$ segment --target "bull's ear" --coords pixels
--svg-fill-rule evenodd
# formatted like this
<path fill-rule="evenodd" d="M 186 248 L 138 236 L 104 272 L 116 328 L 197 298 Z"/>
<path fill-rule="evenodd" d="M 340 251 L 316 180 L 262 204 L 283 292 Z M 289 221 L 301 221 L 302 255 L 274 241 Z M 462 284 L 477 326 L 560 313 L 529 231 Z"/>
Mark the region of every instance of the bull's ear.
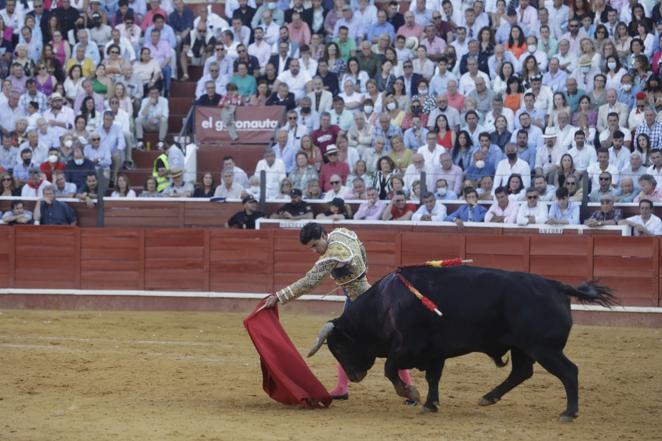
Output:
<path fill-rule="evenodd" d="M 320 348 L 324 343 L 329 335 L 333 330 L 335 326 L 333 322 L 326 322 L 322 327 L 318 335 L 314 344 L 308 352 L 307 357 L 312 357 Z"/>

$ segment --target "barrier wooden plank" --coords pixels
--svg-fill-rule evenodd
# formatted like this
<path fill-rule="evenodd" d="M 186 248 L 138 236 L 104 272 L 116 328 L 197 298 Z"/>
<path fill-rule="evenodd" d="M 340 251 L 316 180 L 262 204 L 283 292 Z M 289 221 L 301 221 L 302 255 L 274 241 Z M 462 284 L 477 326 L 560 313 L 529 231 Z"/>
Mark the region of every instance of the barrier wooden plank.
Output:
<path fill-rule="evenodd" d="M 151 202 L 143 204 L 137 204 L 134 202 L 119 202 L 113 201 L 106 203 L 105 210 L 105 226 L 108 227 L 176 227 L 183 226 L 180 216 L 184 209 L 183 204 L 185 203 Z"/>
<path fill-rule="evenodd" d="M 625 237 L 603 237 L 595 236 L 594 241 L 594 256 L 593 277 L 614 289 L 625 305 L 657 306 L 658 302 L 659 276 L 659 241 L 650 238 L 638 237 L 629 238 Z"/>
<path fill-rule="evenodd" d="M 577 285 L 592 278 L 593 268 L 593 238 L 585 236 L 565 236 L 561 237 L 555 236 L 534 235 L 530 236 L 530 272 L 565 282 L 573 285 Z"/>
<path fill-rule="evenodd" d="M 81 229 L 81 289 L 104 289 L 133 290 L 140 289 L 140 261 L 142 253 L 140 251 L 140 232 L 129 229 L 102 228 L 104 229 Z"/>
<path fill-rule="evenodd" d="M 478 236 L 466 235 L 466 258 L 474 260 L 474 265 L 478 266 L 489 267 L 513 271 L 529 271 L 529 240 L 528 236 Z"/>
<path fill-rule="evenodd" d="M 268 292 L 273 291 L 273 234 L 267 231 L 219 230 L 211 230 L 210 235 L 210 288 L 214 291 L 222 291 L 239 292 L 243 291 L 256 292 Z"/>
<path fill-rule="evenodd" d="M 75 256 L 80 250 L 76 249 L 77 237 L 80 229 L 73 227 L 39 226 L 41 227 L 26 226 L 24 227 L 15 227 L 15 239 L 16 243 L 15 250 L 15 286 L 19 288 L 37 288 L 41 287 L 78 289 L 77 270 Z"/>
<path fill-rule="evenodd" d="M 13 265 L 14 243 L 13 239 L 14 229 L 8 228 L 0 228 L 0 286 L 6 287 L 10 286 L 10 277 L 13 276 Z"/>
<path fill-rule="evenodd" d="M 184 225 L 188 227 L 223 227 L 226 221 L 235 213 L 243 209 L 241 203 L 227 203 L 203 201 L 205 202 L 194 202 L 184 204 Z"/>
<path fill-rule="evenodd" d="M 205 270 L 206 265 L 204 261 L 204 230 L 192 229 L 160 229 L 145 231 L 145 289 L 186 290 L 192 290 L 199 291 L 203 290 L 206 284 L 205 279 L 208 275 Z"/>
<path fill-rule="evenodd" d="M 416 232 L 402 233 L 402 246 L 401 265 L 414 265 L 421 264 L 429 260 L 446 259 L 464 257 L 465 253 L 465 240 L 463 235 L 455 234 L 420 233 Z"/>

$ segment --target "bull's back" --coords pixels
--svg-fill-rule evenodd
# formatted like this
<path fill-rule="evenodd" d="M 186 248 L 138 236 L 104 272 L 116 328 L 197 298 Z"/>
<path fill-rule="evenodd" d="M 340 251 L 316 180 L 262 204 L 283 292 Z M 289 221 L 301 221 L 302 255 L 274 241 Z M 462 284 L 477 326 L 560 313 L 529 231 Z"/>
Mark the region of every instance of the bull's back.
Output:
<path fill-rule="evenodd" d="M 418 267 L 402 269 L 402 275 L 422 293 L 436 304 L 444 315 L 440 318 L 426 309 L 416 297 L 395 277 L 383 278 L 384 286 L 380 291 L 388 297 L 388 301 L 401 312 L 395 315 L 399 322 L 396 326 L 402 329 L 412 328 L 434 330 L 438 338 L 451 342 L 459 340 L 461 344 L 474 345 L 503 343 L 513 345 L 522 345 L 532 343 L 564 346 L 571 327 L 569 300 L 564 293 L 561 283 L 532 274 L 469 266 L 446 268 Z"/>

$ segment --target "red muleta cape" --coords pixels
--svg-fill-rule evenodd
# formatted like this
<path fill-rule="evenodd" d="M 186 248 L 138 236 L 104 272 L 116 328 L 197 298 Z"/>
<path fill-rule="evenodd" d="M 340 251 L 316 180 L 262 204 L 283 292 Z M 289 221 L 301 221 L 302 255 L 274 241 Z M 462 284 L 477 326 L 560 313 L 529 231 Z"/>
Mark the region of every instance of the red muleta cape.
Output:
<path fill-rule="evenodd" d="M 253 312 L 244 320 L 244 324 L 255 347 L 260 356 L 261 367 L 263 376 L 263 389 L 274 400 L 287 405 L 297 405 L 309 408 L 329 407 L 332 399 L 325 388 L 310 370 L 282 327 L 279 321 L 277 307 L 259 310 L 264 303 L 264 299 L 258 304 Z"/>

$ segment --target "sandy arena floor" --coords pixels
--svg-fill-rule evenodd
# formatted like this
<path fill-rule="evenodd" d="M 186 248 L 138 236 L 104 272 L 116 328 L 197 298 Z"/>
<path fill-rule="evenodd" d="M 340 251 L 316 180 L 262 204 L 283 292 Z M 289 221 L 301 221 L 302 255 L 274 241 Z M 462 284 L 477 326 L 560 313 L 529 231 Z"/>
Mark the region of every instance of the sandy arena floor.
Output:
<path fill-rule="evenodd" d="M 441 390 L 442 405 L 438 414 L 420 414 L 420 408 L 406 408 L 382 374 L 382 362 L 377 365 L 363 383 L 352 385 L 350 400 L 334 404 L 330 409 L 313 411 L 285 407 L 270 400 L 262 390 L 258 357 L 242 325 L 243 314 L 177 313 L 2 311 L 0 315 L 0 441 L 70 441 L 139 440 L 143 441 L 238 440 L 353 440 L 368 441 L 407 440 L 463 441 L 474 440 L 658 440 L 662 438 L 662 382 L 658 376 L 662 367 L 662 331 L 658 329 L 575 327 L 566 352 L 580 367 L 580 416 L 573 424 L 559 424 L 556 417 L 566 405 L 561 383 L 537 366 L 534 377 L 488 409 L 477 406 L 478 398 L 507 376 L 510 367 L 498 370 L 486 356 L 473 355 L 451 360 L 446 365 Z M 298 315 L 282 312 L 282 322 L 301 352 L 306 352 L 325 316 Z M 333 386 L 335 369 L 330 353 L 324 348 L 311 362 L 312 369 L 325 385 Z M 415 371 L 414 380 L 421 391 L 425 391 L 423 375 Z"/>

